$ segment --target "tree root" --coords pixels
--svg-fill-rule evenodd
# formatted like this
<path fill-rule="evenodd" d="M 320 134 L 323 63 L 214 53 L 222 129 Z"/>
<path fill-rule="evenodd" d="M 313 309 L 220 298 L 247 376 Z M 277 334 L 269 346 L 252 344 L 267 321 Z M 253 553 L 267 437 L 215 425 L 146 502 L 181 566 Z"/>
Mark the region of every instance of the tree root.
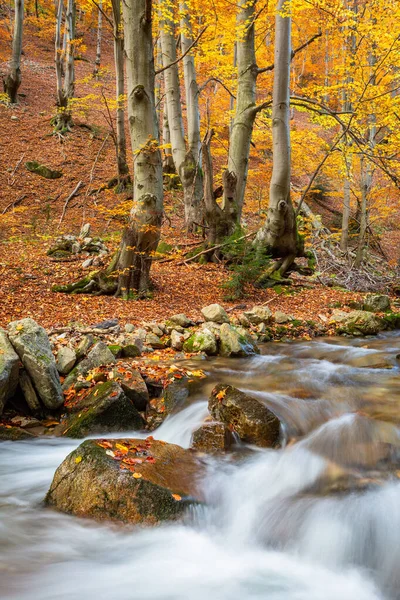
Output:
<path fill-rule="evenodd" d="M 71 294 L 112 295 L 117 291 L 117 278 L 110 275 L 106 271 L 102 270 L 103 271 L 95 271 L 74 283 L 63 285 L 57 285 L 53 286 L 52 291 L 57 292 Z"/>

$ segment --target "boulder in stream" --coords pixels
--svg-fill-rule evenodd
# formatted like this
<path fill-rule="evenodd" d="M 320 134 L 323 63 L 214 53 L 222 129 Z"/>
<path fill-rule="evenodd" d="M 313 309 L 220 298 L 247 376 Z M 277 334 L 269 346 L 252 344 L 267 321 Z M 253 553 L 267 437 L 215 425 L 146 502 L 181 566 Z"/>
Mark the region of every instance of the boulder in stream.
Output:
<path fill-rule="evenodd" d="M 234 432 L 245 442 L 263 447 L 274 447 L 279 444 L 280 434 L 280 422 L 277 416 L 264 405 L 260 400 L 256 399 L 229 385 L 219 384 L 213 390 L 210 397 L 208 406 L 211 414 L 215 419 L 226 424 L 232 432 Z"/>
<path fill-rule="evenodd" d="M 368 335 L 375 335 L 385 328 L 385 325 L 382 319 L 381 319 L 371 312 L 367 311 L 356 310 L 349 313 L 340 321 L 339 330 L 341 332 L 357 336 Z"/>
<path fill-rule="evenodd" d="M 198 429 L 193 432 L 191 447 L 197 451 L 211 454 L 215 454 L 229 450 L 234 440 L 232 434 L 224 423 L 213 421 L 203 423 Z"/>
<path fill-rule="evenodd" d="M 63 397 L 61 385 L 54 357 L 51 350 L 50 342 L 45 329 L 30 318 L 26 318 L 19 321 L 11 322 L 8 326 L 8 333 L 10 341 L 20 358 L 34 385 L 36 391 L 40 399 L 46 407 L 53 410 L 59 408 L 63 402 Z"/>
<path fill-rule="evenodd" d="M 389 296 L 380 294 L 369 294 L 365 297 L 362 309 L 363 308 L 365 311 L 376 312 L 384 312 L 390 310 L 391 306 Z"/>
<path fill-rule="evenodd" d="M 185 352 L 203 352 L 209 355 L 213 355 L 217 354 L 217 341 L 215 335 L 209 328 L 205 327 L 197 331 L 184 343 L 183 348 Z"/>
<path fill-rule="evenodd" d="M 241 357 L 249 356 L 259 352 L 258 347 L 246 331 L 225 323 L 221 325 L 219 332 L 220 340 L 220 352 L 221 356 L 230 357 L 228 356 Z"/>
<path fill-rule="evenodd" d="M 195 454 L 176 445 L 150 439 L 87 440 L 71 453 L 58 468 L 45 500 L 47 505 L 52 506 L 60 511 L 82 517 L 126 523 L 154 525 L 166 520 L 175 520 L 180 518 L 188 506 L 201 501 L 197 483 L 205 468 Z"/>

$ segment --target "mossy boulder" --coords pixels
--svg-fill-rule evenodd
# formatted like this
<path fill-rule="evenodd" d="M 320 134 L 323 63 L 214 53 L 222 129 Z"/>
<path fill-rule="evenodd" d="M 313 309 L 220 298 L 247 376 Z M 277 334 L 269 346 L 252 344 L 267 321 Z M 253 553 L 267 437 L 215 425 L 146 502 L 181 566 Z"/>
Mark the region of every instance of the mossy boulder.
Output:
<path fill-rule="evenodd" d="M 233 436 L 225 424 L 220 422 L 212 421 L 204 423 L 193 433 L 191 447 L 197 451 L 211 454 L 215 454 L 227 451 L 233 443 Z"/>
<path fill-rule="evenodd" d="M 90 371 L 98 367 L 116 363 L 115 356 L 104 342 L 98 342 L 87 355 L 68 375 L 64 381 L 63 385 L 63 389 L 66 390 L 76 383 L 79 377 L 86 377 Z"/>
<path fill-rule="evenodd" d="M 121 357 L 123 352 L 123 348 L 121 345 L 117 344 L 109 344 L 108 347 L 111 352 L 114 356 L 115 358 L 119 358 Z"/>
<path fill-rule="evenodd" d="M 57 470 L 45 500 L 46 504 L 60 511 L 82 517 L 124 523 L 154 525 L 167 520 L 176 520 L 182 517 L 189 506 L 202 500 L 198 483 L 203 474 L 204 466 L 192 452 L 175 445 L 147 438 L 147 439 L 90 440 L 83 443 L 67 457 Z"/>
<path fill-rule="evenodd" d="M 76 438 L 82 438 L 93 434 L 100 433 L 143 429 L 145 424 L 138 411 L 119 385 L 115 382 L 110 381 L 97 384 L 88 395 L 70 407 L 71 412 L 58 428 L 56 432 L 67 437 Z"/>
<path fill-rule="evenodd" d="M 361 311 L 357 310 L 349 313 L 340 321 L 339 328 L 339 332 L 357 336 L 370 335 L 375 335 L 385 328 L 385 324 L 384 321 L 371 312 L 367 311 Z"/>
<path fill-rule="evenodd" d="M 185 352 L 203 352 L 209 355 L 213 355 L 217 354 L 217 342 L 216 338 L 214 334 L 211 330 L 205 327 L 197 331 L 184 343 L 183 348 Z"/>
<path fill-rule="evenodd" d="M 36 438 L 36 436 L 29 432 L 19 427 L 10 426 L 4 425 L 0 425 L 0 441 L 17 441 Z"/>
<path fill-rule="evenodd" d="M 44 165 L 42 165 L 36 161 L 29 161 L 25 163 L 25 166 L 28 171 L 47 179 L 56 179 L 61 178 L 63 174 L 61 171 L 55 170 L 49 168 Z"/>
<path fill-rule="evenodd" d="M 211 414 L 216 420 L 221 422 L 228 426 L 231 431 L 236 433 L 243 441 L 263 447 L 274 447 L 278 446 L 280 437 L 280 422 L 277 416 L 271 411 L 259 400 L 250 396 L 231 386 L 220 384 L 213 389 L 210 397 L 208 406 Z"/>
<path fill-rule="evenodd" d="M 11 322 L 8 326 L 8 334 L 10 341 L 20 358 L 33 383 L 37 393 L 40 399 L 47 408 L 52 409 L 57 409 L 63 404 L 63 398 L 61 384 L 54 357 L 52 353 L 50 343 L 46 331 L 33 320 L 28 317 L 19 321 Z"/>
<path fill-rule="evenodd" d="M 390 303 L 390 299 L 388 295 L 374 294 L 368 294 L 365 298 L 362 308 L 366 311 L 375 312 L 382 312 L 389 311 L 391 307 Z"/>
<path fill-rule="evenodd" d="M 221 325 L 219 332 L 220 339 L 219 344 L 219 352 L 221 356 L 230 357 L 228 356 L 239 357 L 243 357 L 252 355 L 259 352 L 259 351 L 255 343 L 250 336 L 245 330 L 238 329 L 226 323 Z"/>

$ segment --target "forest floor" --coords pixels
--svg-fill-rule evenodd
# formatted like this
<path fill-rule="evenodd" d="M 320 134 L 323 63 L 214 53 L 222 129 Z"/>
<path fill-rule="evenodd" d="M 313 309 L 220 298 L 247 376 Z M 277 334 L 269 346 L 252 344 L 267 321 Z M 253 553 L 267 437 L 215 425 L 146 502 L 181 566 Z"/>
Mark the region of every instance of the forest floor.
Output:
<path fill-rule="evenodd" d="M 51 292 L 52 285 L 73 282 L 88 272 L 82 268 L 83 258 L 69 262 L 54 262 L 46 253 L 53 240 L 63 233 L 78 235 L 81 225 L 89 221 L 93 234 L 103 238 L 111 251 L 117 246 L 123 226 L 123 215 L 127 215 L 130 199 L 125 195 L 107 191 L 100 193 L 92 193 L 115 175 L 115 158 L 112 140 L 108 135 L 106 108 L 99 98 L 92 100 L 77 119 L 73 132 L 61 141 L 53 135 L 50 120 L 54 114 L 55 76 L 51 45 L 34 37 L 25 43 L 25 53 L 22 64 L 23 81 L 20 91 L 22 95 L 20 105 L 11 108 L 0 104 L 1 151 L 0 156 L 0 307 L 0 326 L 5 326 L 9 321 L 30 316 L 46 327 L 66 325 L 70 321 L 92 324 L 108 318 L 118 318 L 122 324 L 161 319 L 182 311 L 192 318 L 199 318 L 202 306 L 216 302 L 232 308 L 237 304 L 224 301 L 224 290 L 220 287 L 229 275 L 223 265 L 178 264 L 179 261 L 153 264 L 152 275 L 155 287 L 153 299 L 129 302 L 111 297 L 73 296 Z M 272 310 L 280 310 L 297 318 L 324 322 L 331 312 L 333 303 L 359 299 L 359 294 L 329 288 L 315 283 L 306 288 L 298 282 L 288 294 L 282 291 L 250 289 L 240 305 L 268 304 Z M 185 234 L 183 226 L 183 206 L 178 192 L 167 192 L 165 200 L 165 217 L 161 239 L 185 249 L 203 240 Z M 80 60 L 77 64 L 77 87 L 81 96 L 100 92 L 97 84 L 90 80 L 92 64 Z M 32 160 L 63 172 L 61 179 L 47 180 L 27 171 L 24 162 Z M 65 200 L 80 181 L 84 182 L 79 195 L 71 200 L 61 224 L 60 220 Z M 112 68 L 102 79 L 101 85 L 110 97 L 113 92 Z M 248 224 L 257 227 L 260 221 L 258 215 L 246 214 Z M 103 57 L 106 65 L 112 63 L 111 48 L 105 47 Z M 95 126 L 92 130 L 78 125 L 88 123 Z"/>

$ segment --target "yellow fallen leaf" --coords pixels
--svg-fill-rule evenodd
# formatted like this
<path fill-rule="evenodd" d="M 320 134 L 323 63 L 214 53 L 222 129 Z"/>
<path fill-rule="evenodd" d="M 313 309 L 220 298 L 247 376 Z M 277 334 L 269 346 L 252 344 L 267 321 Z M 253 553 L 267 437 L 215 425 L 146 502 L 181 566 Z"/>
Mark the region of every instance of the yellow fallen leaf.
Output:
<path fill-rule="evenodd" d="M 182 499 L 180 495 L 176 494 L 172 494 L 172 497 L 177 501 L 181 501 L 181 499 Z"/>
<path fill-rule="evenodd" d="M 137 472 L 135 472 L 134 474 L 133 472 L 133 477 L 136 479 L 142 478 L 142 474 Z"/>
<path fill-rule="evenodd" d="M 75 459 L 75 463 L 79 464 L 82 460 L 82 456 L 77 456 Z"/>
<path fill-rule="evenodd" d="M 128 448 L 125 446 L 121 444 L 117 443 L 116 443 L 115 447 L 119 450 L 125 453 L 128 452 Z"/>
<path fill-rule="evenodd" d="M 219 400 L 223 400 L 221 399 L 225 398 L 226 394 L 226 388 L 225 390 L 221 390 L 216 396 L 216 398 Z"/>
<path fill-rule="evenodd" d="M 22 326 L 24 325 L 20 324 L 16 326 L 16 330 L 18 331 L 22 331 L 24 327 Z"/>

